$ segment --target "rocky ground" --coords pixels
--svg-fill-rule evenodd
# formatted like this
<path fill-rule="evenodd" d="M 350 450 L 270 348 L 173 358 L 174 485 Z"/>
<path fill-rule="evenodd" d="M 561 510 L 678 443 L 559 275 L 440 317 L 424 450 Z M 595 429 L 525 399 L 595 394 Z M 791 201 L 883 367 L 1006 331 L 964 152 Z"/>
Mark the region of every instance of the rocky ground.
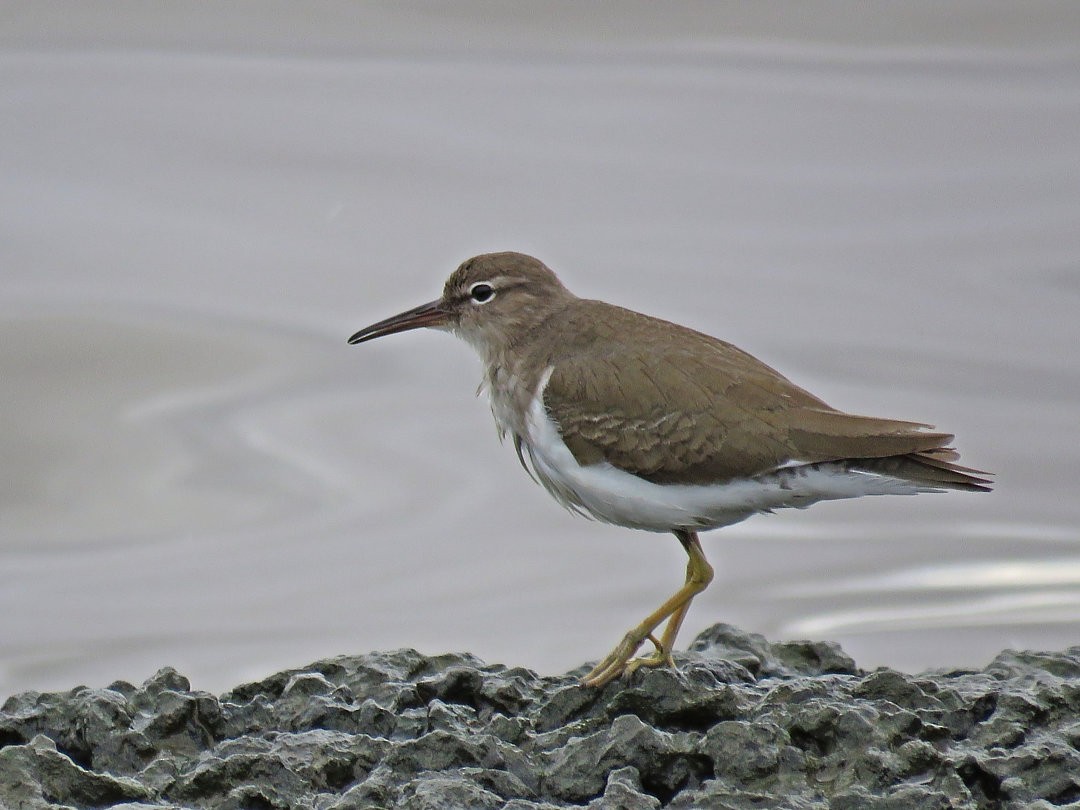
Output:
<path fill-rule="evenodd" d="M 118 681 L 107 688 L 16 695 L 0 708 L 0 807 L 16 810 L 61 807 L 137 810 L 177 807 L 247 809 L 472 808 L 509 810 L 691 808 L 1080 808 L 1080 646 L 1060 653 L 1003 652 L 982 671 L 948 671 L 911 675 L 885 669 L 864 673 L 835 644 L 770 642 L 719 624 L 698 637 L 689 653 L 677 656 L 679 671 L 649 670 L 596 691 L 577 685 L 575 674 L 544 679 L 525 669 L 486 665 L 467 654 L 428 658 L 410 650 L 333 658 L 233 689 L 220 697 L 193 690 L 175 670 L 163 669 L 140 687 Z"/>

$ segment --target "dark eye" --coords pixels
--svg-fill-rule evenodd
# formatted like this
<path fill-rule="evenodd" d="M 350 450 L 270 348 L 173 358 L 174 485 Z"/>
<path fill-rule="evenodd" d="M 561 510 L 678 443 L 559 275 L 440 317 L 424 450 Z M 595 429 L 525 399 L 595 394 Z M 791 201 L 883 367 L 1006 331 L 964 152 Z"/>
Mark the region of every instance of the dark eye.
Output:
<path fill-rule="evenodd" d="M 483 282 L 478 282 L 470 287 L 470 295 L 473 301 L 480 303 L 484 303 L 488 301 L 494 296 L 495 292 L 493 288 L 490 284 Z"/>

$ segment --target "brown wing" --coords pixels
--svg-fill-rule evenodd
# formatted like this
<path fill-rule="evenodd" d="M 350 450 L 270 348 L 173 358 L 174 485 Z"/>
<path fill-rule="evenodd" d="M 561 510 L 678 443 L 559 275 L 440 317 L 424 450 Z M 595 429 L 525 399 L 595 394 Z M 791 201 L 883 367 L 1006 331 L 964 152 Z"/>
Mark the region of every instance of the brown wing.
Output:
<path fill-rule="evenodd" d="M 544 393 L 544 403 L 577 461 L 585 465 L 604 461 L 655 483 L 708 483 L 764 473 L 792 460 L 811 462 L 888 457 L 942 448 L 952 437 L 947 434 L 929 432 L 924 424 L 849 415 L 835 410 L 756 359 L 728 343 L 678 326 L 678 340 L 672 340 L 672 325 L 626 311 L 633 328 L 606 332 L 584 352 L 558 358 Z"/>

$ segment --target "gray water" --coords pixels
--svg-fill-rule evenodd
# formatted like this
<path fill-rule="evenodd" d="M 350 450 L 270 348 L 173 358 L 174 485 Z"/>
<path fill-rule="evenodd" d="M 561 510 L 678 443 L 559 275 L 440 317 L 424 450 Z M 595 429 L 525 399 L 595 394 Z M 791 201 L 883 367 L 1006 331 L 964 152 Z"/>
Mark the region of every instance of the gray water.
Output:
<path fill-rule="evenodd" d="M 468 347 L 440 333 L 412 333 L 353 348 L 344 339 L 363 325 L 435 297 L 455 264 L 474 253 L 516 248 L 542 257 L 574 291 L 676 320 L 737 343 L 843 410 L 931 422 L 955 434 L 966 463 L 999 473 L 995 493 L 866 499 L 755 518 L 704 537 L 718 579 L 692 608 L 682 639 L 719 620 L 778 638 L 836 639 L 865 666 L 979 666 L 1004 647 L 1060 648 L 1080 641 L 1080 49 L 1080 8 L 1073 3 L 923 3 L 885 7 L 691 4 L 183 4 L 6 2 L 0 22 L 0 693 L 142 679 L 171 664 L 211 691 L 323 656 L 411 645 L 429 653 L 458 649 L 552 674 L 600 655 L 680 583 L 685 559 L 674 538 L 590 523 L 566 514 L 519 470 L 511 448 L 499 445 L 486 404 L 473 398 L 480 366 Z"/>

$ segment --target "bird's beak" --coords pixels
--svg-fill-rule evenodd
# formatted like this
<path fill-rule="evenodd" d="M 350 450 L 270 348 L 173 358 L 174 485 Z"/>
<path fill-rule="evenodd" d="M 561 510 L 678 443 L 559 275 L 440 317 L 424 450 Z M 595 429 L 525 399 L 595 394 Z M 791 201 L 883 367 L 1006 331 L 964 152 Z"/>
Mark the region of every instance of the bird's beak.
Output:
<path fill-rule="evenodd" d="M 435 300 L 424 304 L 366 327 L 356 333 L 348 340 L 348 344 L 357 344 L 380 337 L 391 334 L 423 327 L 439 327 L 444 326 L 449 322 L 450 314 L 442 305 L 441 300 Z"/>

